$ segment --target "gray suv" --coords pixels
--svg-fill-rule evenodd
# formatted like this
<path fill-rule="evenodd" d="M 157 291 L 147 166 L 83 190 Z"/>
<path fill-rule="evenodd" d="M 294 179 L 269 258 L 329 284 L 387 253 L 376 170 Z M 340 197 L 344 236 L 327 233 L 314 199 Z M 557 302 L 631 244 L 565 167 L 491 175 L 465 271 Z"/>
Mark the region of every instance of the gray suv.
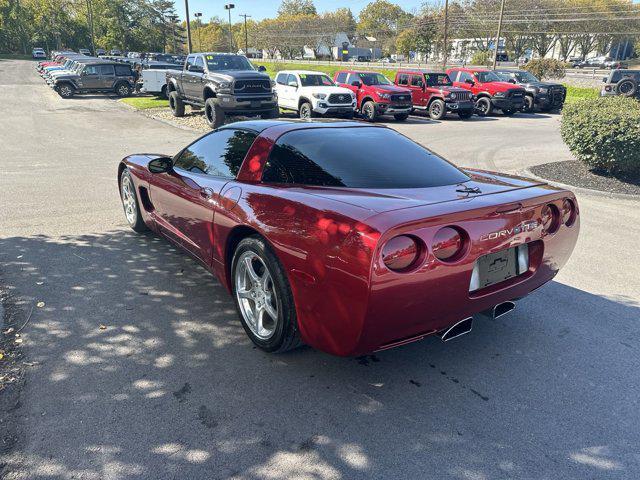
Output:
<path fill-rule="evenodd" d="M 614 96 L 619 95 L 629 97 L 635 97 L 640 98 L 640 91 L 639 87 L 640 81 L 640 70 L 612 70 L 612 72 L 607 76 L 603 78 L 603 86 L 600 95 L 603 96 Z"/>
<path fill-rule="evenodd" d="M 108 93 L 115 93 L 122 98 L 131 95 L 135 86 L 134 81 L 134 77 L 130 65 L 117 63 L 112 61 L 88 59 L 85 64 L 83 61 L 78 61 L 78 67 L 74 70 L 66 74 L 55 77 L 52 86 L 62 98 L 69 98 L 79 93 L 97 92 Z"/>

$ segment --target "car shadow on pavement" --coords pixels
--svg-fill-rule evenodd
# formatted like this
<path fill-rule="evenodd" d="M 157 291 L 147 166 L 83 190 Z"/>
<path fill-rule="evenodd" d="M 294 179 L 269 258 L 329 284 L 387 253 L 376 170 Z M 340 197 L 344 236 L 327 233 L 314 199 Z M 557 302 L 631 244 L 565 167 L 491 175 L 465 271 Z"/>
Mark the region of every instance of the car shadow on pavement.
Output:
<path fill-rule="evenodd" d="M 117 230 L 105 233 L 54 238 L 43 236 L 0 239 L 0 267 L 10 293 L 22 303 L 24 318 L 38 301 L 23 336 L 27 359 L 30 363 L 21 409 L 23 435 L 14 450 L 1 459 L 10 471 L 27 472 L 22 478 L 106 478 L 270 479 L 299 478 L 328 479 L 423 478 L 428 471 L 430 478 L 622 478 L 638 468 L 637 406 L 630 400 L 639 398 L 637 367 L 640 307 L 627 298 L 606 298 L 554 282 L 519 302 L 517 309 L 504 319 L 477 321 L 471 334 L 445 344 L 434 338 L 400 348 L 358 358 L 336 358 L 306 347 L 281 355 L 269 355 L 252 346 L 241 327 L 230 296 L 204 268 L 160 238 Z"/>

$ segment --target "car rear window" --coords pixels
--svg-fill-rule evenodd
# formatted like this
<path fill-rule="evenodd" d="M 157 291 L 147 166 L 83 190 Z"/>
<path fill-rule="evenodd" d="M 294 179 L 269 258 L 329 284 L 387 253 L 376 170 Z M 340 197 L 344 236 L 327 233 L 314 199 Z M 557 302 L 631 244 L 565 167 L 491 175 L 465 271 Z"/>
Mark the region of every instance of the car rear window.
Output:
<path fill-rule="evenodd" d="M 351 128 L 317 128 L 292 131 L 279 138 L 273 148 L 263 173 L 263 182 L 355 188 L 418 188 L 457 184 L 470 179 L 454 166 L 423 147 L 393 130 L 379 127 L 355 127 Z"/>

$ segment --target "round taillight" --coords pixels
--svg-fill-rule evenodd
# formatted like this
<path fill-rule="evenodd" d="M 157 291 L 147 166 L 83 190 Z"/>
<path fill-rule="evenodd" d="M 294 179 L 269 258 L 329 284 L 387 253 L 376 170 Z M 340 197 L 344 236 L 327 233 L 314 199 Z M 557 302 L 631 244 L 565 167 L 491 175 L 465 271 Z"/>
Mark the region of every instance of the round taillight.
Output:
<path fill-rule="evenodd" d="M 542 208 L 541 217 L 541 222 L 545 233 L 551 234 L 555 233 L 558 229 L 560 225 L 560 213 L 558 209 L 555 205 L 551 204 L 547 204 Z"/>
<path fill-rule="evenodd" d="M 457 258 L 463 250 L 463 237 L 457 229 L 450 227 L 443 227 L 434 236 L 432 244 L 432 250 L 435 257 L 442 261 L 451 261 Z"/>
<path fill-rule="evenodd" d="M 419 247 L 417 242 L 411 236 L 400 235 L 389 240 L 384 246 L 382 250 L 382 260 L 386 267 L 394 271 L 400 271 L 405 270 L 412 266 L 419 257 Z"/>
<path fill-rule="evenodd" d="M 577 211 L 575 203 L 570 199 L 566 199 L 563 201 L 562 212 L 562 223 L 568 227 L 572 226 L 575 222 L 577 215 Z"/>

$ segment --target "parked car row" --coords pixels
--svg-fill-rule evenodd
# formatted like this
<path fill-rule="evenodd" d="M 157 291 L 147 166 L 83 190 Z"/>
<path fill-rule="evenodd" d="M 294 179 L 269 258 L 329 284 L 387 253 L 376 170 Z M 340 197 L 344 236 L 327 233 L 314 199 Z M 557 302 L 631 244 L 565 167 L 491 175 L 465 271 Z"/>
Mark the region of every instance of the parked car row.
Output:
<path fill-rule="evenodd" d="M 130 66 L 99 57 L 92 57 L 73 52 L 59 52 L 52 61 L 38 63 L 37 67 L 38 71 L 47 84 L 57 92 L 62 98 L 70 98 L 77 94 L 98 92 L 103 93 L 114 93 L 122 97 L 130 96 L 135 87 L 134 74 Z"/>
<path fill-rule="evenodd" d="M 599 56 L 591 58 L 582 60 L 583 59 L 572 59 L 571 63 L 572 67 L 580 69 L 585 68 L 614 69 L 624 69 L 628 68 L 628 64 L 626 62 L 619 60 L 614 60 L 613 58 L 606 56 Z"/>
<path fill-rule="evenodd" d="M 449 113 L 454 113 L 464 120 L 475 114 L 485 116 L 499 110 L 506 115 L 512 115 L 519 111 L 534 112 L 539 109 L 546 112 L 562 108 L 567 93 L 564 85 L 542 82 L 529 72 L 518 70 L 497 70 L 466 68 L 452 68 L 443 73 L 421 69 L 399 69 L 393 81 L 376 71 L 349 69 L 337 71 L 332 78 L 323 72 L 300 70 L 284 70 L 277 73 L 275 80 L 271 80 L 262 66 L 256 70 L 246 57 L 234 54 L 214 53 L 189 54 L 181 71 L 169 70 L 166 74 L 166 91 L 173 114 L 178 117 L 185 115 L 185 105 L 204 109 L 205 117 L 211 128 L 219 128 L 230 115 L 259 115 L 264 118 L 277 117 L 280 110 L 296 112 L 300 118 L 305 119 L 321 116 L 352 118 L 357 115 L 372 123 L 384 116 L 390 116 L 399 121 L 404 121 L 413 113 L 420 111 L 427 113 L 432 119 L 441 120 Z"/>

